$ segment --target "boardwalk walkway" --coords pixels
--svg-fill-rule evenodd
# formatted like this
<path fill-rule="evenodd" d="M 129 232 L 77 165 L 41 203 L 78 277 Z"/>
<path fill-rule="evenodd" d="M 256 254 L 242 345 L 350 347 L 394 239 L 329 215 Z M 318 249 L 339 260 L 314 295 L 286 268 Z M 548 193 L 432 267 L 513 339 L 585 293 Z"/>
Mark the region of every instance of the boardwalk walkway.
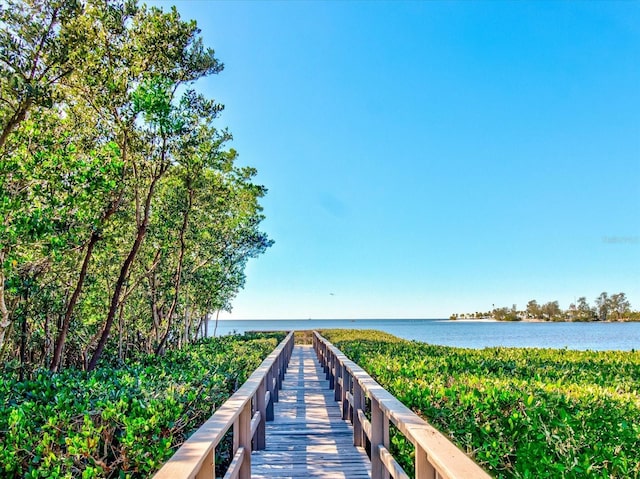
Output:
<path fill-rule="evenodd" d="M 353 446 L 353 429 L 349 422 L 342 420 L 339 403 L 334 401 L 334 392 L 329 389 L 329 384 L 311 346 L 295 345 L 282 388 L 279 394 L 279 402 L 275 404 L 275 420 L 266 424 L 266 449 L 252 452 L 252 479 L 301 478 L 362 479 L 371 477 L 371 465 L 363 449 Z"/>
<path fill-rule="evenodd" d="M 154 479 L 198 479 L 214 477 L 215 450 L 229 431 L 233 434 L 233 459 L 227 469 L 225 479 L 385 479 L 391 474 L 395 479 L 410 479 L 390 452 L 389 428 L 392 423 L 415 447 L 414 469 L 416 479 L 490 479 L 489 475 L 437 430 L 420 418 L 317 332 L 313 333 L 314 347 L 294 345 L 294 334 L 290 331 L 287 336 L 262 363 L 247 380 L 176 452 L 157 473 Z M 320 363 L 325 366 L 335 390 L 331 390 Z M 361 447 L 354 444 L 366 445 L 371 452 L 371 462 Z M 349 422 L 342 420 L 342 409 Z"/>

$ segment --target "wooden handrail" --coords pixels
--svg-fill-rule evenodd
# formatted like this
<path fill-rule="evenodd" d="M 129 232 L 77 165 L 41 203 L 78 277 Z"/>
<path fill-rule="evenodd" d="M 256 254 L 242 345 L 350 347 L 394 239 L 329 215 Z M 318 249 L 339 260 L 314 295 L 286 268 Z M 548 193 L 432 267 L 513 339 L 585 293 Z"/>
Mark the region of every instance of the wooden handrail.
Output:
<path fill-rule="evenodd" d="M 380 385 L 359 366 L 314 330 L 313 339 L 313 346 L 330 383 L 335 389 L 335 399 L 342 402 L 342 417 L 352 422 L 354 429 L 354 445 L 364 447 L 368 439 L 370 443 L 370 457 L 372 465 L 372 479 L 387 479 L 391 473 L 395 478 L 407 476 L 389 452 L 389 420 L 393 423 L 398 429 L 415 446 L 415 479 L 490 479 L 489 475 L 469 457 L 432 426 L 414 413 Z M 370 398 L 370 420 L 366 419 L 366 398 Z"/>
<path fill-rule="evenodd" d="M 194 479 L 213 478 L 215 474 L 215 449 L 229 429 L 233 426 L 233 450 L 234 458 L 224 478 L 251 479 L 251 451 L 265 449 L 265 420 L 273 420 L 273 402 L 278 400 L 278 393 L 293 349 L 294 341 L 293 331 L 287 336 L 262 363 L 247 380 L 176 452 L 155 475 L 153 479 Z"/>

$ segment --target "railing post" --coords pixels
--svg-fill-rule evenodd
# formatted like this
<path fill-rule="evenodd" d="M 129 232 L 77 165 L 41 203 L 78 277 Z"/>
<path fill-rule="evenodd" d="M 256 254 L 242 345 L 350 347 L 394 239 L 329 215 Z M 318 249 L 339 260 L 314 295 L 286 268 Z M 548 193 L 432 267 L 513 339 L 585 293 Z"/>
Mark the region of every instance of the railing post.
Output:
<path fill-rule="evenodd" d="M 243 447 L 245 452 L 244 457 L 239 472 L 239 479 L 251 479 L 251 458 L 252 442 L 251 431 L 252 407 L 250 399 L 246 403 L 238 418 L 237 424 L 238 426 L 238 443 L 239 447 Z M 234 440 L 236 432 L 234 429 Z"/>
<path fill-rule="evenodd" d="M 330 356 L 328 372 L 329 388 L 334 390 L 335 386 L 335 364 L 336 358 L 332 351 L 330 354 Z"/>
<path fill-rule="evenodd" d="M 350 404 L 347 397 L 347 393 L 351 393 L 351 382 L 352 378 L 346 366 L 342 364 L 342 370 L 341 374 L 342 380 L 341 396 L 342 416 L 343 420 L 351 419 L 350 408 Z"/>
<path fill-rule="evenodd" d="M 352 420 L 354 435 L 354 446 L 365 447 L 366 443 L 364 439 L 364 434 L 358 411 L 361 410 L 364 412 L 365 404 L 365 399 L 361 385 L 357 379 L 353 381 L 353 415 Z"/>
<path fill-rule="evenodd" d="M 378 447 L 380 444 L 389 449 L 389 420 L 381 409 L 377 399 L 371 397 L 371 453 L 372 479 L 389 479 L 389 474 L 381 459 Z"/>
<path fill-rule="evenodd" d="M 330 366 L 331 358 L 330 353 L 325 343 L 325 360 L 324 367 L 325 377 L 328 381 L 330 378 Z"/>
<path fill-rule="evenodd" d="M 324 372 L 328 374 L 329 361 L 328 352 L 328 348 L 326 344 L 327 343 L 323 343 L 323 362 Z"/>
<path fill-rule="evenodd" d="M 212 448 L 208 454 L 199 471 L 196 475 L 196 479 L 215 479 L 215 448 Z"/>
<path fill-rule="evenodd" d="M 266 446 L 266 431 L 265 424 L 267 415 L 265 399 L 266 387 L 266 378 L 263 378 L 257 390 L 256 397 L 256 411 L 260 413 L 260 419 L 254 439 L 254 450 L 263 450 Z"/>
<path fill-rule="evenodd" d="M 340 385 L 340 380 L 344 381 L 342 378 L 342 364 L 340 360 L 336 356 L 335 360 L 334 371 L 335 376 L 334 379 L 334 401 L 340 401 L 342 397 L 342 390 L 343 386 Z"/>
<path fill-rule="evenodd" d="M 234 421 L 233 428 L 233 439 L 232 450 L 234 456 L 240 445 L 240 425 L 239 418 L 238 418 Z"/>
<path fill-rule="evenodd" d="M 265 383 L 265 388 L 269 393 L 269 400 L 266 406 L 266 421 L 274 421 L 274 398 L 275 392 L 273 386 L 273 368 L 271 367 L 268 372 L 266 376 Z"/>
<path fill-rule="evenodd" d="M 325 344 L 325 362 L 324 367 L 325 377 L 328 381 L 330 378 L 330 369 L 331 357 L 330 352 L 326 346 Z"/>
<path fill-rule="evenodd" d="M 273 392 L 273 402 L 279 402 L 279 394 L 278 381 L 276 375 L 272 375 L 272 380 L 271 378 L 272 384 Z"/>
<path fill-rule="evenodd" d="M 437 479 L 436 471 L 434 467 L 428 460 L 427 453 L 418 445 L 416 445 L 415 450 L 415 479 Z"/>
<path fill-rule="evenodd" d="M 326 376 L 325 376 L 328 381 L 329 378 L 329 363 L 330 359 L 328 349 L 326 343 L 323 343 L 323 369 L 326 374 Z"/>

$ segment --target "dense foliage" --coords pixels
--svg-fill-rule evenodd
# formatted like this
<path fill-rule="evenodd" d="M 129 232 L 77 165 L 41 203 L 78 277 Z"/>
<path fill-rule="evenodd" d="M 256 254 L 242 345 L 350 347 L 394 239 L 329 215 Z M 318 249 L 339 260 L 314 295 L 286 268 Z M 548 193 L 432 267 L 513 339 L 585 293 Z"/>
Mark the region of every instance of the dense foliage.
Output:
<path fill-rule="evenodd" d="M 640 352 L 602 352 L 538 349 L 492 348 L 477 350 L 438 346 L 403 340 L 377 331 L 332 330 L 322 333 L 349 357 L 360 365 L 401 401 L 443 432 L 487 470 L 499 478 L 632 478 L 640 475 Z M 396 436 L 393 441 L 404 467 L 412 470 L 411 449 Z"/>
<path fill-rule="evenodd" d="M 68 365 L 93 370 L 106 351 L 122 359 L 138 352 L 162 353 L 169 347 L 185 345 L 204 333 L 207 313 L 226 308 L 243 283 L 246 260 L 263 252 L 272 242 L 258 229 L 262 218 L 259 200 L 267 190 L 253 183 L 254 168 L 236 166 L 237 152 L 227 147 L 231 134 L 215 125 L 223 106 L 192 89 L 195 81 L 223 70 L 212 49 L 204 47 L 195 22 L 182 20 L 175 8 L 168 11 L 138 5 L 135 0 L 7 0 L 0 4 L 0 358 L 8 366 L 18 363 L 21 378 L 46 365 L 54 372 Z"/>
<path fill-rule="evenodd" d="M 103 365 L 88 373 L 70 369 L 54 374 L 41 370 L 33 380 L 22 381 L 0 377 L 0 477 L 32 478 L 47 477 L 148 477 L 166 461 L 187 436 L 208 418 L 247 378 L 285 335 L 271 333 L 203 340 L 181 350 L 171 351 L 161 358 L 146 354 L 119 367 Z M 216 452 L 226 454 L 223 447 Z M 218 457 L 217 464 L 226 459 Z"/>

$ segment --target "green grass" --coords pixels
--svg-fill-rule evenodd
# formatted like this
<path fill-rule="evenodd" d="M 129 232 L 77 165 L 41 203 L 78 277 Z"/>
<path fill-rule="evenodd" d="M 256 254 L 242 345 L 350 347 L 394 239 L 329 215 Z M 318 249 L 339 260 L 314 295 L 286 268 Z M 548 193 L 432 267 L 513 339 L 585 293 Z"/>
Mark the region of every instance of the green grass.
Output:
<path fill-rule="evenodd" d="M 640 352 L 600 352 L 540 349 L 492 348 L 478 350 L 436 346 L 400 339 L 379 331 L 327 330 L 322 334 L 356 362 L 401 401 L 435 426 L 497 478 L 639 478 L 640 473 Z M 396 437 L 393 442 L 401 463 L 408 471 L 412 469 L 412 448 Z"/>

